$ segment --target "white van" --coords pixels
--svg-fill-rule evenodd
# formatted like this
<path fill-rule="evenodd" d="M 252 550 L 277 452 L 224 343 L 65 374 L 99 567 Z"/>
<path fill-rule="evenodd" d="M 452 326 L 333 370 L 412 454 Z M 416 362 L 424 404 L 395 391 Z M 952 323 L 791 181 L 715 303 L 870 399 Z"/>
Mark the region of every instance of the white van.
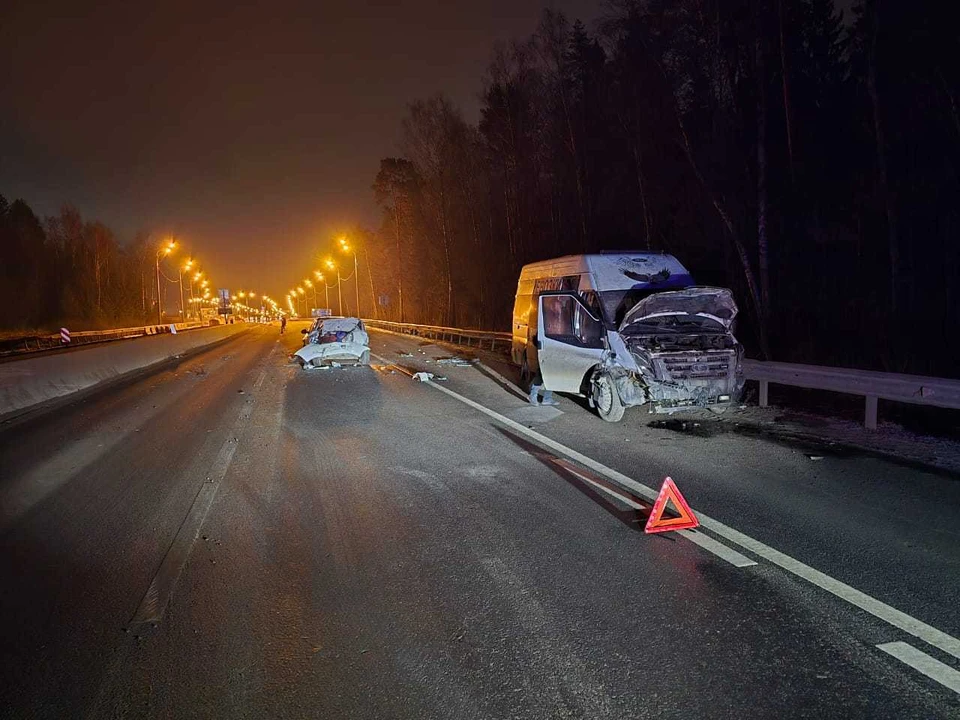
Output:
<path fill-rule="evenodd" d="M 625 407 L 649 403 L 650 412 L 672 412 L 692 405 L 720 410 L 738 401 L 743 386 L 742 347 L 732 333 L 737 308 L 729 289 L 696 286 L 688 271 L 672 255 L 639 251 L 570 256 L 529 264 L 521 269 L 513 316 L 512 361 L 521 368 L 521 379 L 526 386 L 539 373 L 546 389 L 585 396 L 603 419 L 614 422 L 622 418 Z"/>

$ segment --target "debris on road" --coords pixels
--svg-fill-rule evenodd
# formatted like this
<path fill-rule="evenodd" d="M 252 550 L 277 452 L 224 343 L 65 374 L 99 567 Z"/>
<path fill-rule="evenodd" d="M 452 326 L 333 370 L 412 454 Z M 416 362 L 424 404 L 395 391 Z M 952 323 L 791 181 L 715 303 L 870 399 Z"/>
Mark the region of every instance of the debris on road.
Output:
<path fill-rule="evenodd" d="M 399 352 L 397 353 L 399 357 L 410 358 L 414 357 L 415 356 L 411 353 L 405 352 Z"/>
<path fill-rule="evenodd" d="M 813 455 L 807 455 L 808 458 L 812 461 L 816 461 L 823 460 L 825 456 Z"/>
<path fill-rule="evenodd" d="M 433 373 L 425 372 L 416 372 L 412 377 L 416 380 L 420 382 L 426 382 L 431 380 L 435 377 Z"/>
<path fill-rule="evenodd" d="M 444 357 L 435 359 L 435 362 L 439 365 L 449 365 L 461 367 L 470 367 L 474 363 L 468 359 L 461 357 Z"/>

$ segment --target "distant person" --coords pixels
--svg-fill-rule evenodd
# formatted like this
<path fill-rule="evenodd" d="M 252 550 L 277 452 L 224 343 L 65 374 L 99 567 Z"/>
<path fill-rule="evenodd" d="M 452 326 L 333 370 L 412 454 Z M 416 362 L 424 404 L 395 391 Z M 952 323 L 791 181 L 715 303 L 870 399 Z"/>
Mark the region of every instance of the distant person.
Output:
<path fill-rule="evenodd" d="M 287 321 L 286 316 L 281 316 L 280 327 L 280 332 L 282 335 L 285 331 L 285 329 Z"/>

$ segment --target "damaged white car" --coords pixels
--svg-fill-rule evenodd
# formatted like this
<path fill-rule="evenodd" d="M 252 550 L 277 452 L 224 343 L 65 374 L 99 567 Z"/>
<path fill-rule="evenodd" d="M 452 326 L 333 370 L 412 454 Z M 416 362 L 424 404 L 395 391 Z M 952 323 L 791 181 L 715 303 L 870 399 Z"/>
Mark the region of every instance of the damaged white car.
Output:
<path fill-rule="evenodd" d="M 370 360 L 369 337 L 362 321 L 357 318 L 318 318 L 310 329 L 301 330 L 304 336 L 304 347 L 294 353 L 293 358 L 305 368 L 331 366 L 342 364 L 369 364 Z"/>

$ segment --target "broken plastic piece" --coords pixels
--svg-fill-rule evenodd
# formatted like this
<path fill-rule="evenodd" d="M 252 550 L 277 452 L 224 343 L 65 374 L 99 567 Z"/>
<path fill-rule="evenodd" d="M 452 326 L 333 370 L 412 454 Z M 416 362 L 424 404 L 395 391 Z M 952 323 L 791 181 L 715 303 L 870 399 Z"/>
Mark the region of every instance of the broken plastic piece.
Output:
<path fill-rule="evenodd" d="M 414 379 L 420 382 L 426 382 L 431 380 L 435 377 L 432 373 L 424 372 L 418 372 L 413 375 L 413 379 Z"/>

